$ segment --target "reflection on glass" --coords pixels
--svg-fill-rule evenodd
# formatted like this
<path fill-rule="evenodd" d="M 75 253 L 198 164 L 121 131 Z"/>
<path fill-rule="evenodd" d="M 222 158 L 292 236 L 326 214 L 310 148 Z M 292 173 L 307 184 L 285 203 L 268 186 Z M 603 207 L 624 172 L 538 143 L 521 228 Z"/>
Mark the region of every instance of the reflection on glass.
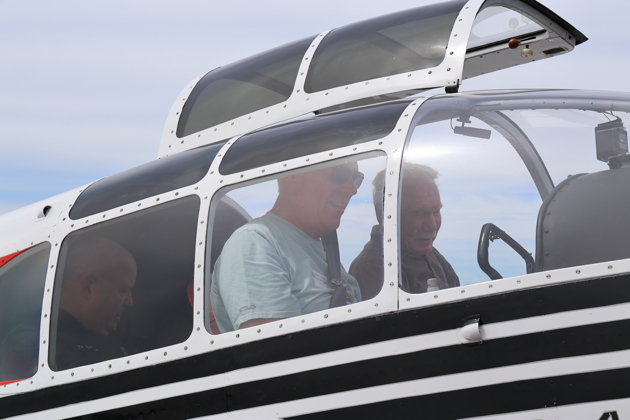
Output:
<path fill-rule="evenodd" d="M 192 308 L 187 301 L 187 289 L 193 280 L 194 252 L 199 201 L 198 196 L 190 196 L 123 217 L 105 222 L 74 232 L 67 236 L 61 247 L 54 293 L 54 305 L 51 332 L 50 365 L 56 371 L 99 362 L 181 342 L 188 338 L 192 330 Z"/>
<path fill-rule="evenodd" d="M 25 379 L 33 376 L 38 371 L 38 360 L 41 312 L 45 281 L 50 250 L 50 244 L 44 243 L 32 248 L 19 255 L 0 268 L 0 382 Z"/>
<path fill-rule="evenodd" d="M 375 219 L 369 187 L 361 186 L 363 178 L 371 179 L 385 164 L 385 156 L 356 161 L 352 158 L 330 162 L 324 165 L 265 182 L 221 192 L 214 198 L 210 217 L 226 217 L 225 206 L 238 214 L 234 219 L 251 220 L 235 230 L 223 245 L 220 256 L 212 255 L 210 260 L 215 261 L 210 295 L 211 311 L 221 333 L 281 319 L 319 311 L 332 307 L 362 301 L 362 295 L 356 280 L 343 269 L 358 255 Z M 338 252 L 330 233 L 336 232 L 338 239 Z M 214 245 L 214 231 L 212 236 L 213 249 L 221 249 Z M 219 232 L 220 237 L 226 237 L 225 232 Z"/>
<path fill-rule="evenodd" d="M 177 137 L 183 137 L 246 114 L 283 102 L 291 95 L 301 60 L 314 37 L 309 37 L 256 55 L 210 72 L 199 81 L 188 98 L 182 110 L 176 133 Z"/>
<path fill-rule="evenodd" d="M 476 18 L 469 38 L 468 49 L 490 44 L 498 41 L 507 40 L 542 30 L 542 27 L 525 16 L 513 10 L 500 6 L 490 6 L 480 11 Z"/>
<path fill-rule="evenodd" d="M 358 82 L 437 66 L 443 61 L 452 27 L 459 12 L 466 2 L 462 1 L 450 1 L 403 11 L 345 26 L 334 30 L 324 37 L 313 57 L 305 83 L 304 90 L 309 93 L 321 91 Z"/>

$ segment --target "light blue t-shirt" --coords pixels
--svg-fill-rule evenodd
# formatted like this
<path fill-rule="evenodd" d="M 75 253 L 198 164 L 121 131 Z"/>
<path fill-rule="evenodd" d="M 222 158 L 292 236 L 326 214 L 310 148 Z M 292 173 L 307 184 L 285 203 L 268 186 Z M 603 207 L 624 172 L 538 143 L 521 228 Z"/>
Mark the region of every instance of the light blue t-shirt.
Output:
<path fill-rule="evenodd" d="M 286 220 L 270 212 L 262 217 L 253 220 L 235 231 L 226 243 L 214 269 L 211 291 L 211 302 L 217 325 L 222 332 L 237 330 L 241 324 L 249 320 L 263 318 L 287 318 L 328 309 L 334 288 L 328 283 L 326 256 L 321 242 L 315 240 Z M 359 283 L 342 268 L 342 275 L 352 288 L 356 297 L 360 301 Z"/>

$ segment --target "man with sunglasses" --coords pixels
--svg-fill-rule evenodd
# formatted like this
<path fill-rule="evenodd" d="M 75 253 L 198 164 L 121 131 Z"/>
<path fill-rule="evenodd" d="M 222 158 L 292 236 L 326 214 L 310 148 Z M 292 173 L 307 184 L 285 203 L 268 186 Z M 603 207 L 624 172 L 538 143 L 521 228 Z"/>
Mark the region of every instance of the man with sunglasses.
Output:
<path fill-rule="evenodd" d="M 340 286 L 332 284 L 328 275 L 327 255 L 321 240 L 325 233 L 337 229 L 349 201 L 356 193 L 363 179 L 356 162 L 345 162 L 335 166 L 288 176 L 278 180 L 279 193 L 273 208 L 265 215 L 248 223 L 237 230 L 226 243 L 220 256 L 216 262 L 211 290 L 211 303 L 218 327 L 223 332 L 246 328 L 276 320 L 324 310 L 330 307 L 333 293 L 338 287 L 342 287 L 350 302 L 361 301 L 358 283 L 342 267 Z"/>
<path fill-rule="evenodd" d="M 441 212 L 442 205 L 436 180 L 439 173 L 429 166 L 407 162 L 403 165 L 403 180 L 401 192 L 400 225 L 401 268 L 402 280 L 401 288 L 410 293 L 423 293 L 427 291 L 427 282 L 430 277 L 436 279 L 437 286 L 441 289 L 460 286 L 460 282 L 450 263 L 433 247 L 433 243 L 441 226 L 442 219 Z M 380 292 L 383 282 L 383 208 L 385 174 L 382 170 L 376 176 L 373 182 L 374 188 L 373 197 L 377 220 L 379 224 L 373 227 L 370 240 L 351 265 L 349 271 L 359 282 L 364 301 L 373 298 Z"/>

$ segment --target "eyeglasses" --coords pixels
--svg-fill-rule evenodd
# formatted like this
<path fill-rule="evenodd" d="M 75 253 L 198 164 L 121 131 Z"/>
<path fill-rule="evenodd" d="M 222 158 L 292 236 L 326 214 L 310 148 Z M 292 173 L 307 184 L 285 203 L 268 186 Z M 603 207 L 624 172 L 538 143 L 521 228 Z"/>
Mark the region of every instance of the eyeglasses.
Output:
<path fill-rule="evenodd" d="M 353 182 L 356 189 L 359 189 L 362 183 L 364 178 L 364 174 L 360 172 L 353 172 L 350 168 L 343 166 L 337 166 L 332 168 L 332 171 L 329 176 L 331 181 L 335 184 L 340 185 L 345 184 L 351 177 Z"/>

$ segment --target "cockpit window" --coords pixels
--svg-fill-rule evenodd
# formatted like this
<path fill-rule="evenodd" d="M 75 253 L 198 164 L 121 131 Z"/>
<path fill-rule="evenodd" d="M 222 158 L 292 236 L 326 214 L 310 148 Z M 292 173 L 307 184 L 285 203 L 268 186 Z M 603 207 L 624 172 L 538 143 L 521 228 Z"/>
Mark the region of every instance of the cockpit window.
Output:
<path fill-rule="evenodd" d="M 183 137 L 241 116 L 285 101 L 291 95 L 302 58 L 315 37 L 308 37 L 212 71 L 207 74 L 198 82 L 184 105 L 176 131 L 177 137 Z"/>
<path fill-rule="evenodd" d="M 321 152 L 383 138 L 392 132 L 402 113 L 408 105 L 407 100 L 351 110 L 319 115 L 306 120 L 295 121 L 261 130 L 241 137 L 228 150 L 220 165 L 220 173 L 227 175 L 315 153 Z"/>
<path fill-rule="evenodd" d="M 630 210 L 630 162 L 627 131 L 630 100 L 627 96 L 613 93 L 561 91 L 533 91 L 492 93 L 435 98 L 424 103 L 416 117 L 417 125 L 406 148 L 400 206 L 401 286 L 407 292 L 418 293 L 531 273 L 630 258 L 627 215 Z"/>
<path fill-rule="evenodd" d="M 533 34 L 545 29 L 524 15 L 514 10 L 501 6 L 491 6 L 485 8 L 479 12 L 476 18 L 469 38 L 468 49 L 474 49 L 478 47 L 491 45 L 496 42 L 505 41 L 515 38 L 523 40 L 522 35 Z"/>
<path fill-rule="evenodd" d="M 338 28 L 327 34 L 318 47 L 306 78 L 304 89 L 309 93 L 321 91 L 358 82 L 437 66 L 443 61 L 452 27 L 458 14 L 467 1 L 456 0 L 412 9 L 387 15 Z"/>
<path fill-rule="evenodd" d="M 371 184 L 378 173 L 383 171 L 386 159 L 383 154 L 375 152 L 370 154 L 345 158 L 297 171 L 268 178 L 256 184 L 249 183 L 225 188 L 217 193 L 211 205 L 208 258 L 206 310 L 209 331 L 216 334 L 253 326 L 280 319 L 303 315 L 372 298 L 381 290 L 383 279 L 382 235 L 374 207 Z M 363 297 L 364 288 L 353 275 L 354 262 L 369 240 L 374 244 L 376 258 L 369 261 L 375 269 L 370 272 L 370 293 Z M 382 197 L 377 205 L 382 216 Z M 361 263 L 359 270 L 365 269 Z"/>
<path fill-rule="evenodd" d="M 182 342 L 191 335 L 193 309 L 188 300 L 188 290 L 193 281 L 196 228 L 198 223 L 199 197 L 189 196 L 79 230 L 68 235 L 61 246 L 55 281 L 49 362 L 52 369 L 58 371 L 103 361 Z"/>
<path fill-rule="evenodd" d="M 49 243 L 42 243 L 18 255 L 0 267 L 0 382 L 22 380 L 33 376 L 38 371 L 38 363 L 40 328 L 43 294 L 49 256 L 51 247 Z"/>
<path fill-rule="evenodd" d="M 70 212 L 70 217 L 75 220 L 134 202 L 193 184 L 201 180 L 206 174 L 213 160 L 225 142 L 221 142 L 197 148 L 160 159 L 102 179 L 89 186 L 77 199 Z"/>

